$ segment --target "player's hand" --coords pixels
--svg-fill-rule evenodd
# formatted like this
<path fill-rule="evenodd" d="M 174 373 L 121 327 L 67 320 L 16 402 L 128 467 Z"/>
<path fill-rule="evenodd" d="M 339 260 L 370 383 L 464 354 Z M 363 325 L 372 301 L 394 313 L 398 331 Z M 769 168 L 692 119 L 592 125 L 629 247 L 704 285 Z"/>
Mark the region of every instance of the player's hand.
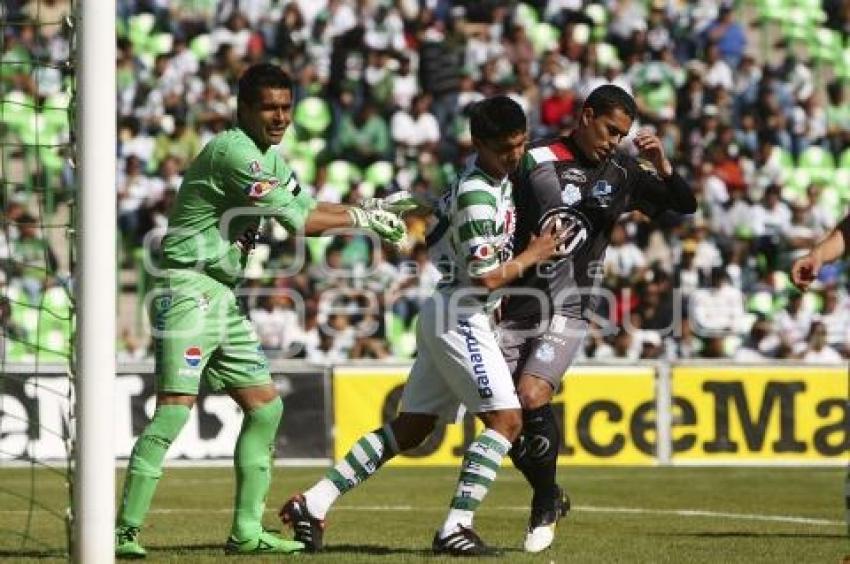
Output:
<path fill-rule="evenodd" d="M 402 246 L 406 243 L 407 237 L 406 225 L 402 219 L 395 214 L 384 210 L 378 209 L 366 211 L 360 208 L 349 208 L 349 213 L 352 217 L 354 227 L 365 228 L 373 231 L 382 239 L 398 247 Z"/>
<path fill-rule="evenodd" d="M 641 156 L 651 162 L 655 168 L 662 177 L 668 177 L 673 173 L 673 169 L 672 165 L 665 155 L 663 145 L 660 139 L 648 129 L 641 129 L 636 134 L 633 141 Z"/>
<path fill-rule="evenodd" d="M 531 239 L 528 248 L 534 255 L 537 262 L 543 261 L 553 257 L 560 256 L 562 250 L 571 239 L 576 235 L 578 228 L 577 224 L 574 223 L 567 227 L 562 229 L 558 229 L 558 222 L 553 218 L 544 225 L 539 236 L 531 235 Z"/>
<path fill-rule="evenodd" d="M 794 261 L 791 270 L 791 281 L 799 290 L 805 292 L 809 287 L 817 278 L 819 272 L 823 262 L 814 254 L 808 254 Z"/>
<path fill-rule="evenodd" d="M 398 191 L 384 198 L 366 198 L 360 203 L 360 207 L 367 211 L 382 210 L 390 212 L 400 216 L 415 209 L 425 207 L 425 203 L 416 198 L 414 195 L 406 191 Z"/>
<path fill-rule="evenodd" d="M 253 224 L 248 226 L 242 234 L 238 236 L 234 243 L 239 250 L 244 254 L 249 254 L 255 248 L 257 240 L 259 236 L 259 230 L 257 225 Z"/>

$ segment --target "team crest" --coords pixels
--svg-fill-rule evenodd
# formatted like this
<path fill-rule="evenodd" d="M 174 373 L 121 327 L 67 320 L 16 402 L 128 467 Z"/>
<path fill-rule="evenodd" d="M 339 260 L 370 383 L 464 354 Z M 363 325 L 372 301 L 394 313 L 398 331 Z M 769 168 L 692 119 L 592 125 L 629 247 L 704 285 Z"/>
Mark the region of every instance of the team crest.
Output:
<path fill-rule="evenodd" d="M 582 195 L 579 187 L 572 183 L 568 183 L 563 189 L 562 194 L 562 200 L 565 205 L 571 206 L 581 201 Z"/>
<path fill-rule="evenodd" d="M 258 176 L 262 170 L 260 162 L 257 160 L 252 160 L 249 165 L 249 172 L 254 176 Z"/>
<path fill-rule="evenodd" d="M 614 187 L 606 181 L 600 179 L 594 186 L 591 192 L 591 196 L 599 207 L 608 207 L 610 204 L 613 197 Z"/>
<path fill-rule="evenodd" d="M 471 251 L 471 255 L 474 259 L 479 260 L 484 260 L 489 259 L 495 256 L 495 250 L 493 244 L 483 244 L 472 247 Z"/>
<path fill-rule="evenodd" d="M 198 309 L 203 312 L 208 311 L 210 306 L 210 298 L 208 294 L 205 293 L 196 299 Z"/>
<path fill-rule="evenodd" d="M 265 196 L 278 186 L 280 182 L 277 178 L 270 178 L 272 179 L 263 180 L 253 183 L 245 188 L 245 192 L 248 197 L 254 199 L 259 199 Z"/>
<path fill-rule="evenodd" d="M 535 353 L 535 357 L 541 362 L 550 363 L 554 360 L 555 356 L 555 351 L 553 345 L 544 341 L 537 349 Z"/>
<path fill-rule="evenodd" d="M 567 181 L 581 184 L 586 182 L 587 180 L 585 173 L 581 170 L 576 168 L 572 168 L 565 170 L 562 174 L 562 178 Z"/>

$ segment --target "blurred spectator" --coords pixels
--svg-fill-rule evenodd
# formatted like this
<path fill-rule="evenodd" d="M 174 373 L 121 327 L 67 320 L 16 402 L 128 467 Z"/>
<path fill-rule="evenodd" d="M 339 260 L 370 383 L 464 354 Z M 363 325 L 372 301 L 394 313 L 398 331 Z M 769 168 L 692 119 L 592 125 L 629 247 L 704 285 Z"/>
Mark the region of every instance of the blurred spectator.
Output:
<path fill-rule="evenodd" d="M 389 156 L 390 144 L 389 129 L 385 121 L 377 112 L 374 103 L 367 99 L 354 114 L 347 113 L 343 115 L 340 126 L 333 144 L 333 152 L 336 157 L 346 159 L 361 167 L 365 167 L 377 160 L 384 160 Z"/>
<path fill-rule="evenodd" d="M 733 359 L 739 362 L 762 362 L 767 361 L 771 358 L 774 351 L 779 344 L 779 338 L 772 333 L 772 324 L 767 320 L 762 318 L 756 320 L 751 327 L 748 339 L 734 354 Z"/>
<path fill-rule="evenodd" d="M 833 284 L 825 286 L 819 293 L 823 303 L 821 312 L 816 317 L 817 321 L 823 324 L 827 333 L 826 342 L 829 346 L 845 356 L 850 356 L 850 304 L 846 295 Z"/>
<path fill-rule="evenodd" d="M 690 311 L 690 317 L 693 322 L 695 331 L 698 335 L 710 337 L 721 335 L 737 334 L 741 331 L 745 318 L 744 301 L 740 290 L 732 286 L 726 272 L 719 267 L 712 270 L 709 288 L 696 290 L 691 298 Z"/>
<path fill-rule="evenodd" d="M 735 19 L 734 9 L 730 2 L 724 2 L 720 7 L 717 18 L 705 31 L 705 36 L 710 43 L 716 44 L 720 54 L 727 63 L 733 68 L 738 65 L 745 51 L 747 44 L 747 38 L 744 28 Z"/>
<path fill-rule="evenodd" d="M 827 330 L 825 326 L 822 322 L 816 321 L 811 325 L 809 333 L 806 340 L 808 347 L 802 357 L 803 361 L 809 363 L 837 363 L 842 361 L 841 355 L 834 349 L 827 344 Z"/>
<path fill-rule="evenodd" d="M 440 136 L 440 129 L 436 118 L 429 110 L 431 103 L 431 97 L 426 94 L 420 94 L 412 99 L 410 111 L 400 109 L 392 117 L 391 126 L 392 138 L 396 146 L 396 163 L 400 165 L 416 160 L 421 152 L 435 152 Z"/>
<path fill-rule="evenodd" d="M 634 336 L 588 337 L 587 358 L 617 355 L 630 358 L 734 358 L 737 338 L 750 334 L 746 348 L 782 359 L 807 354 L 812 312 L 801 312 L 793 296 L 773 321 L 785 341 L 767 351 L 754 342 L 770 325 L 760 319 L 748 327 L 752 315 L 772 317 L 786 287 L 781 273 L 795 253 L 830 230 L 848 205 L 843 183 L 850 137 L 850 118 L 840 66 L 813 61 L 809 47 L 780 26 L 753 26 L 762 5 L 727 1 L 566 0 L 512 2 L 392 1 L 162 0 L 118 3 L 117 90 L 119 136 L 117 182 L 119 227 L 125 247 L 123 285 L 146 284 L 129 269 L 145 237 L 154 256 L 186 164 L 212 136 L 232 125 L 237 76 L 254 60 L 280 63 L 295 80 L 293 115 L 304 96 L 322 99 L 319 114 L 304 117 L 278 148 L 302 185 L 326 201 L 351 202 L 403 188 L 436 195 L 451 182 L 472 150 L 464 108 L 485 96 L 507 93 L 526 109 L 532 139 L 567 130 L 586 92 L 607 80 L 635 93 L 644 125 L 654 127 L 669 155 L 676 155 L 701 204 L 695 218 L 649 230 L 626 222 L 615 230 L 604 264 L 607 287 L 622 298 L 617 314 L 633 321 Z M 310 242 L 311 259 L 284 283 L 304 298 L 306 314 L 290 339 L 304 345 L 299 355 L 322 359 L 356 357 L 378 358 L 399 352 L 384 333 L 384 313 L 401 319 L 405 332 L 439 275 L 421 244 L 406 252 L 374 248 L 356 237 Z M 53 122 L 49 107 L 72 93 L 64 61 L 70 56 L 68 27 L 61 23 L 72 5 L 66 0 L 4 4 L 10 23 L 0 46 L 0 79 L 7 107 L 0 134 L 9 148 L 34 134 L 28 124 Z M 28 296 L 36 300 L 51 258 L 37 249 L 46 236 L 22 224 L 23 217 L 43 208 L 40 199 L 50 175 L 33 174 L 22 154 L 9 150 L 10 165 L 3 164 L 6 186 L 0 255 L 12 267 L 28 252 Z M 334 317 L 334 323 L 359 329 L 379 320 L 378 336 L 353 338 L 342 348 L 335 336 L 317 330 L 329 313 L 316 311 L 328 292 L 344 293 L 353 308 L 369 293 L 381 296 L 381 311 Z M 838 267 L 824 270 L 821 320 L 827 328 L 827 344 L 847 355 L 845 273 Z M 265 269 L 296 260 L 295 247 L 278 226 L 263 233 L 266 256 L 258 257 L 251 286 L 274 293 L 280 281 L 261 282 Z M 850 3 L 825 0 L 826 25 L 845 34 L 850 28 Z M 712 313 L 708 318 L 721 334 L 700 340 L 704 313 L 727 297 L 735 315 Z M 698 310 L 669 335 L 664 331 L 679 314 L 676 295 L 692 296 Z M 822 171 L 802 159 L 808 147 L 829 149 Z M 425 219 L 408 217 L 412 241 L 424 241 Z M 132 333 L 121 337 L 133 358 L 148 348 Z M 22 288 L 21 268 L 9 268 L 9 287 Z M 258 319 L 289 306 L 261 304 Z M 74 169 L 62 163 L 63 182 L 72 187 Z M 669 272 L 647 267 L 658 260 Z"/>
<path fill-rule="evenodd" d="M 802 344 L 806 342 L 810 331 L 813 320 L 812 313 L 804 307 L 802 294 L 794 291 L 788 298 L 788 302 L 786 307 L 777 313 L 775 319 L 776 326 L 783 341 L 789 344 Z"/>

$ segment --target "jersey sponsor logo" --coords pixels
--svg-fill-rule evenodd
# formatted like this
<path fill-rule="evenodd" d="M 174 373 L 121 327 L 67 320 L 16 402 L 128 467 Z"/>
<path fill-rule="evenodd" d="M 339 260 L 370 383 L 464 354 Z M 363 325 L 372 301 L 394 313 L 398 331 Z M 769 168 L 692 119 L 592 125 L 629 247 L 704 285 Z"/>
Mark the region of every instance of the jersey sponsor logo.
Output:
<path fill-rule="evenodd" d="M 199 366 L 202 359 L 202 349 L 197 346 L 190 346 L 185 350 L 184 355 L 184 359 L 187 365 L 192 368 L 195 368 Z"/>
<path fill-rule="evenodd" d="M 535 350 L 535 358 L 540 361 L 546 363 L 551 363 L 555 358 L 555 350 L 552 344 L 544 342 Z"/>
<path fill-rule="evenodd" d="M 244 189 L 247 196 L 253 199 L 259 199 L 264 197 L 279 185 L 280 181 L 276 178 L 269 179 L 258 181 L 251 184 Z"/>
<path fill-rule="evenodd" d="M 491 398 L 494 395 L 489 383 L 489 379 L 481 352 L 479 340 L 472 334 L 472 328 L 468 321 L 462 319 L 458 321 L 458 331 L 463 337 L 471 365 L 472 371 L 475 378 L 479 396 L 483 399 Z"/>
<path fill-rule="evenodd" d="M 261 163 L 257 160 L 252 160 L 249 164 L 249 172 L 254 176 L 258 176 L 262 170 Z"/>
<path fill-rule="evenodd" d="M 545 229 L 551 226 L 550 222 L 554 222 L 555 229 L 559 232 L 566 230 L 570 231 L 574 234 L 556 249 L 556 257 L 563 258 L 574 254 L 579 251 L 589 238 L 590 230 L 590 223 L 581 212 L 574 208 L 559 207 L 548 211 L 541 220 L 540 224 Z"/>
<path fill-rule="evenodd" d="M 587 179 L 585 173 L 581 169 L 573 168 L 569 168 L 564 171 L 561 176 L 563 180 L 570 182 L 582 184 L 581 183 L 586 183 Z"/>
<path fill-rule="evenodd" d="M 562 202 L 566 205 L 571 206 L 581 201 L 582 197 L 581 191 L 579 187 L 572 183 L 568 183 L 563 189 L 562 194 Z"/>
<path fill-rule="evenodd" d="M 470 254 L 473 258 L 477 260 L 484 260 L 489 259 L 495 256 L 495 249 L 493 245 L 488 243 L 483 244 L 472 246 Z"/>
<path fill-rule="evenodd" d="M 599 180 L 594 186 L 591 191 L 591 197 L 595 202 L 598 207 L 608 207 L 611 202 L 615 188 L 611 184 L 604 180 Z"/>

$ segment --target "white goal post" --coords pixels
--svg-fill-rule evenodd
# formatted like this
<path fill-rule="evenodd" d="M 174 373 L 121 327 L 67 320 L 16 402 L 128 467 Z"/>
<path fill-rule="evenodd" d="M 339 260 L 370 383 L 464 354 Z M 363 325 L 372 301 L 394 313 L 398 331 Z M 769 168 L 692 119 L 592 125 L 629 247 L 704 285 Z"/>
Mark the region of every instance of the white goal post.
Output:
<path fill-rule="evenodd" d="M 79 204 L 75 240 L 79 253 L 75 279 L 77 311 L 77 338 L 74 355 L 76 430 L 73 512 L 73 561 L 80 563 L 110 563 L 114 561 L 114 495 L 115 481 L 113 400 L 116 365 L 116 199 L 115 176 L 116 128 L 116 65 L 115 0 L 79 0 L 77 4 L 77 134 L 77 191 Z"/>

